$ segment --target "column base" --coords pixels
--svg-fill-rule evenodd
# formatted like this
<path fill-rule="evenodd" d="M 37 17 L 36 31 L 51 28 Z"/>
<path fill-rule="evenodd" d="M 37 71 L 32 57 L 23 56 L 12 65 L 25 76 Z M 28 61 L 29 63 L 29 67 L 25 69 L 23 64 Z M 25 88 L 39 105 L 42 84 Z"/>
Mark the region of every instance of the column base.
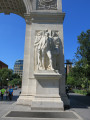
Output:
<path fill-rule="evenodd" d="M 36 91 L 35 95 L 25 95 L 22 93 L 17 101 L 17 104 L 25 105 L 29 105 L 31 106 L 31 110 L 58 110 L 56 111 L 64 110 L 64 106 L 66 105 L 70 105 L 70 103 L 66 95 L 62 95 L 60 94 L 59 96 L 59 82 L 61 79 L 61 77 L 62 75 L 53 71 L 40 71 L 34 74 L 36 81 Z"/>
<path fill-rule="evenodd" d="M 56 110 L 57 111 L 64 110 L 64 106 L 62 101 L 60 97 L 60 96 L 55 97 L 57 96 L 53 97 L 55 96 L 51 97 L 47 96 L 36 96 L 34 100 L 32 101 L 31 110 L 51 110 L 49 111 L 54 110 L 55 111 Z"/>
<path fill-rule="evenodd" d="M 32 102 L 32 101 L 34 98 L 34 96 L 24 95 L 20 95 L 17 101 L 17 104 L 20 105 L 27 105 L 31 106 Z"/>
<path fill-rule="evenodd" d="M 38 71 L 34 73 L 34 75 L 36 79 L 36 94 L 34 100 L 32 102 L 31 109 L 34 110 L 58 110 L 56 111 L 64 110 L 64 108 L 63 101 L 62 101 L 60 96 L 59 95 L 59 82 L 62 75 L 57 72 L 57 71 L 48 70 L 44 70 L 42 71 Z"/>

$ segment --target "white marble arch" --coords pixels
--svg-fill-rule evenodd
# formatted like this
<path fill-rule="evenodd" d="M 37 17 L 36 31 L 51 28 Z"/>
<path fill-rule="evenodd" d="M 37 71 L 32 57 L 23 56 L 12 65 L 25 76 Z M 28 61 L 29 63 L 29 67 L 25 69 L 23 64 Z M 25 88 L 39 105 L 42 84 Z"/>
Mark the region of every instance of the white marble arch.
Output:
<path fill-rule="evenodd" d="M 45 108 L 45 105 L 47 110 L 49 104 L 51 106 L 48 108 L 52 108 L 52 107 L 58 110 L 63 109 L 63 106 L 66 105 L 68 106 L 70 104 L 65 93 L 65 88 L 64 61 L 64 54 L 63 35 L 63 23 L 65 15 L 66 14 L 62 12 L 62 0 L 57 0 L 57 9 L 53 10 L 49 9 L 50 10 L 43 9 L 45 10 L 38 10 L 37 7 L 37 0 L 0 0 L 0 13 L 3 13 L 8 14 L 13 13 L 17 14 L 21 16 L 25 19 L 26 23 L 26 32 L 25 41 L 24 60 L 24 65 L 22 83 L 22 89 L 21 94 L 18 100 L 17 104 L 31 105 L 31 109 L 32 108 L 38 109 Z M 44 73 L 40 74 L 34 71 L 34 50 L 35 36 L 35 32 L 38 30 L 45 30 L 48 28 L 48 30 L 60 31 L 59 32 L 59 36 L 61 40 L 60 61 L 60 63 L 59 74 L 52 71 L 44 71 Z M 42 102 L 43 101 L 44 101 L 42 105 L 44 106 L 40 106 Z M 44 88 L 43 86 L 44 84 L 43 83 L 46 82 Z M 45 91 L 46 96 L 43 96 L 44 94 Z M 51 95 L 51 97 L 49 93 L 50 91 Z M 52 94 L 51 92 L 52 90 L 53 92 Z M 50 73 L 50 74 L 47 73 L 51 72 Z M 48 105 L 47 103 L 48 100 Z M 54 74 L 54 78 L 53 76 Z M 42 81 L 43 78 L 43 82 Z M 41 92 L 42 90 L 42 94 Z M 60 92 L 60 96 L 59 94 Z M 42 97 L 42 101 L 41 99 Z"/>

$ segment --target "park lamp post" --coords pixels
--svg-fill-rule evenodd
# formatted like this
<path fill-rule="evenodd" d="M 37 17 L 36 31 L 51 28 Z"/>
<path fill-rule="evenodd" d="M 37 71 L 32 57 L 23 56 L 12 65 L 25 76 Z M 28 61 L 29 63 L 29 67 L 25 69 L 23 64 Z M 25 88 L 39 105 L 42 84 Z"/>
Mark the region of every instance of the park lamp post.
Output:
<path fill-rule="evenodd" d="M 8 83 L 9 79 L 8 78 L 6 79 L 7 83 L 7 87 L 8 87 Z"/>

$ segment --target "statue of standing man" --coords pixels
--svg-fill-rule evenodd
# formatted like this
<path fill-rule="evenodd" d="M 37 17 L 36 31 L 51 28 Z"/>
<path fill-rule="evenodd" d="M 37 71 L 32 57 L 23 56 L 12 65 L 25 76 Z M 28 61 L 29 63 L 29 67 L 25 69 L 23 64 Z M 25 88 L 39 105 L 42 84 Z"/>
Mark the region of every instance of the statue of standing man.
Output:
<path fill-rule="evenodd" d="M 49 34 L 48 30 L 46 30 L 45 33 L 41 34 L 38 38 L 40 38 L 40 39 L 35 41 L 35 46 L 37 46 L 37 50 L 38 54 L 37 52 L 38 56 L 37 54 L 38 58 L 37 60 L 39 60 L 37 62 L 38 66 L 38 70 L 54 70 L 53 66 L 52 57 L 52 38 L 50 36 L 50 32 Z M 45 62 L 47 58 L 48 60 L 48 66 L 46 66 Z"/>

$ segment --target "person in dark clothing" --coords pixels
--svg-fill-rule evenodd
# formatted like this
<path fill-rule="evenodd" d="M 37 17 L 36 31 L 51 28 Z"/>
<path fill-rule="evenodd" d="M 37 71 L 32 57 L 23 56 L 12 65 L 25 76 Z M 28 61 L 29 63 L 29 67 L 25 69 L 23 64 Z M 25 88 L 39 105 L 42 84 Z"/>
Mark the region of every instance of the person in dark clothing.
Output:
<path fill-rule="evenodd" d="M 9 100 L 12 101 L 13 94 L 13 90 L 12 87 L 10 87 L 9 92 Z"/>

